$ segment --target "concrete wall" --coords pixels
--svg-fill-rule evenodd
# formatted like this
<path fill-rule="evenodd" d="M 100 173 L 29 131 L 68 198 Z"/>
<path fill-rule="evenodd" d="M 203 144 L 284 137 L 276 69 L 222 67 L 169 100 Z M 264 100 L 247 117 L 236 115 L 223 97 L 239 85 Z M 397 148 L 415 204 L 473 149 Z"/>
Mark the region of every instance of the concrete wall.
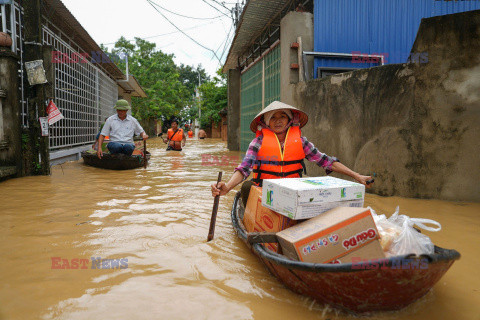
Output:
<path fill-rule="evenodd" d="M 357 71 L 297 84 L 294 89 L 292 102 L 284 99 L 310 114 L 309 122 L 303 130 L 304 135 L 325 153 L 337 156 L 344 164 L 364 174 L 376 173 L 376 182 L 372 192 L 382 195 L 473 201 L 480 201 L 480 10 L 464 13 L 424 19 L 420 27 L 412 52 L 428 52 L 428 63 L 392 65 Z M 307 169 L 310 176 L 324 174 L 322 169 L 310 164 Z M 289 94 L 282 94 L 282 99 Z"/>
<path fill-rule="evenodd" d="M 293 88 L 294 84 L 298 83 L 300 79 L 299 69 L 291 69 L 291 64 L 301 64 L 301 60 L 298 59 L 298 50 L 305 51 L 313 51 L 313 14 L 306 12 L 290 12 L 281 20 L 280 31 L 281 60 L 280 91 L 280 97 L 281 101 L 289 104 L 293 103 Z M 301 38 L 302 48 L 297 49 L 291 48 L 291 44 L 298 41 L 299 36 Z M 312 65 L 312 59 L 309 64 Z"/>
<path fill-rule="evenodd" d="M 21 156 L 22 158 L 21 139 L 22 133 L 20 119 L 20 110 L 18 90 L 18 57 L 10 51 L 1 51 L 4 48 L 0 48 L 0 89 L 5 90 L 6 94 L 6 98 L 0 98 L 2 106 L 0 112 L 2 112 L 0 128 L 3 132 L 3 134 L 0 133 L 0 179 L 4 177 L 21 173 Z"/>
<path fill-rule="evenodd" d="M 240 87 L 241 83 L 240 70 L 230 69 L 228 72 L 228 86 L 227 90 L 228 102 L 227 111 L 228 117 L 227 121 L 228 139 L 227 146 L 230 151 L 236 151 L 240 150 Z"/>
<path fill-rule="evenodd" d="M 228 141 L 228 124 L 227 115 L 222 115 L 221 126 L 221 137 L 222 141 Z"/>

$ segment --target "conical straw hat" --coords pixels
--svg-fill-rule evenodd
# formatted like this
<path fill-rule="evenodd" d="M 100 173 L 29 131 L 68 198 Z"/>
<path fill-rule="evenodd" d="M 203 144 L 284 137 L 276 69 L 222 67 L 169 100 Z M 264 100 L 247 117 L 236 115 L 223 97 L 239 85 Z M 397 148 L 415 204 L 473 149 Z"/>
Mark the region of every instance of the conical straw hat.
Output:
<path fill-rule="evenodd" d="M 276 110 L 288 109 L 292 111 L 292 113 L 296 113 L 295 112 L 299 114 L 300 124 L 300 128 L 301 128 L 306 125 L 308 121 L 308 117 L 306 113 L 294 107 L 279 101 L 274 101 L 271 103 L 264 109 L 259 113 L 257 114 L 253 120 L 250 125 L 250 128 L 252 132 L 256 133 L 257 129 L 258 126 L 261 120 L 263 115 L 271 111 Z"/>

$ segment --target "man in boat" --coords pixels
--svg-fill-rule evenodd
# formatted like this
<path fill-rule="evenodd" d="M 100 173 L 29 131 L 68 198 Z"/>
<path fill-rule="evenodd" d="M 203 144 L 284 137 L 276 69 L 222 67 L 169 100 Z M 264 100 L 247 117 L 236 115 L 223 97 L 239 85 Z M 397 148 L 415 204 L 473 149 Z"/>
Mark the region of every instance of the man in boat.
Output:
<path fill-rule="evenodd" d="M 314 162 L 325 169 L 327 174 L 337 172 L 351 177 L 360 183 L 368 187 L 372 185 L 367 183 L 373 177 L 358 174 L 344 165 L 335 157 L 329 156 L 321 152 L 301 134 L 300 129 L 309 121 L 306 113 L 294 107 L 278 101 L 274 101 L 251 121 L 250 130 L 257 134 L 251 143 L 241 164 L 235 170 L 229 181 L 211 185 L 212 195 L 224 195 L 248 177 L 253 170 L 253 178 L 243 184 L 241 190 L 242 200 L 245 206 L 252 184 L 262 186 L 263 179 L 292 178 L 301 177 L 304 170 L 304 159 Z"/>
<path fill-rule="evenodd" d="M 102 130 L 108 118 L 105 118 L 105 120 L 101 125 L 97 135 L 96 138 L 95 142 L 92 147 L 95 151 L 96 149 L 97 151 L 98 145 L 99 138 L 101 134 L 101 130 Z M 107 136 L 106 135 L 105 139 L 109 140 L 109 137 Z"/>
<path fill-rule="evenodd" d="M 106 146 L 111 154 L 124 154 L 128 156 L 131 156 L 135 148 L 133 140 L 133 135 L 140 135 L 145 141 L 148 137 L 148 136 L 137 120 L 126 112 L 131 109 L 131 108 L 127 100 L 122 99 L 117 101 L 114 107 L 116 110 L 117 114 L 110 116 L 106 121 L 103 127 L 99 138 L 98 145 L 101 146 L 106 136 L 110 136 L 110 141 Z M 103 155 L 102 148 L 98 148 L 97 152 L 97 156 L 101 159 Z"/>
<path fill-rule="evenodd" d="M 198 138 L 201 139 L 205 139 L 207 136 L 206 132 L 202 129 L 200 129 L 198 134 Z"/>
<path fill-rule="evenodd" d="M 178 126 L 178 121 L 174 119 L 171 123 L 171 127 L 172 128 L 168 129 L 167 135 L 167 139 L 164 139 L 164 142 L 168 144 L 168 145 L 166 150 L 181 151 L 184 146 L 185 146 L 186 138 L 184 131 L 180 128 Z"/>

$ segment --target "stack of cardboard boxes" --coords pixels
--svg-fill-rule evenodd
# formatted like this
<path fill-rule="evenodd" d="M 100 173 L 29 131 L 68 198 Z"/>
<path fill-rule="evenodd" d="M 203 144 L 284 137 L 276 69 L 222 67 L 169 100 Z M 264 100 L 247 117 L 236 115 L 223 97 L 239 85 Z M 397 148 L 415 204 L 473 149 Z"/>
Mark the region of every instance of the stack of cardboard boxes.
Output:
<path fill-rule="evenodd" d="M 262 188 L 252 186 L 245 210 L 243 222 L 247 232 L 278 232 L 296 224 L 296 221 L 282 215 L 262 205 Z M 277 243 L 271 243 L 266 246 L 277 253 L 278 247 Z"/>
<path fill-rule="evenodd" d="M 277 232 L 277 236 L 283 252 L 289 258 L 302 261 L 318 263 L 345 263 L 360 259 L 380 259 L 385 257 L 379 242 L 379 235 L 371 214 L 370 210 L 363 208 L 365 189 L 364 185 L 331 177 L 316 177 L 312 178 L 282 179 L 264 180 L 263 188 L 252 187 L 244 217 L 244 223 L 248 232 L 260 232 L 264 231 Z M 267 246 L 276 252 L 278 249 L 275 243 Z"/>

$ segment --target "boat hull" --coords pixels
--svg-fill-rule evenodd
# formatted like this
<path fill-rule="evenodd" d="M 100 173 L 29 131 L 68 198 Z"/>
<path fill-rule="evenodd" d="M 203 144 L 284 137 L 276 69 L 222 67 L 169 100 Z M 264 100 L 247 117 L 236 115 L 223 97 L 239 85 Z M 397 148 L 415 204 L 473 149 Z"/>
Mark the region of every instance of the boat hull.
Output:
<path fill-rule="evenodd" d="M 132 169 L 144 166 L 144 162 L 145 160 L 143 156 L 137 155 L 128 156 L 121 154 L 116 154 L 112 155 L 105 152 L 100 160 L 95 153 L 82 152 L 81 154 L 85 164 L 99 168 L 114 170 L 125 170 Z M 150 153 L 147 151 L 146 155 L 147 163 L 150 158 Z"/>
<path fill-rule="evenodd" d="M 460 256 L 457 251 L 435 247 L 435 254 L 418 256 L 412 255 L 399 256 L 367 263 L 321 264 L 303 262 L 291 260 L 266 248 L 263 244 L 256 244 L 250 245 L 247 241 L 247 234 L 239 217 L 239 212 L 243 209 L 237 208 L 239 196 L 237 193 L 231 213 L 233 226 L 237 234 L 277 279 L 294 292 L 311 297 L 319 303 L 326 304 L 338 309 L 357 314 L 376 311 L 384 311 L 397 310 L 405 307 L 422 297 L 434 286 Z"/>

